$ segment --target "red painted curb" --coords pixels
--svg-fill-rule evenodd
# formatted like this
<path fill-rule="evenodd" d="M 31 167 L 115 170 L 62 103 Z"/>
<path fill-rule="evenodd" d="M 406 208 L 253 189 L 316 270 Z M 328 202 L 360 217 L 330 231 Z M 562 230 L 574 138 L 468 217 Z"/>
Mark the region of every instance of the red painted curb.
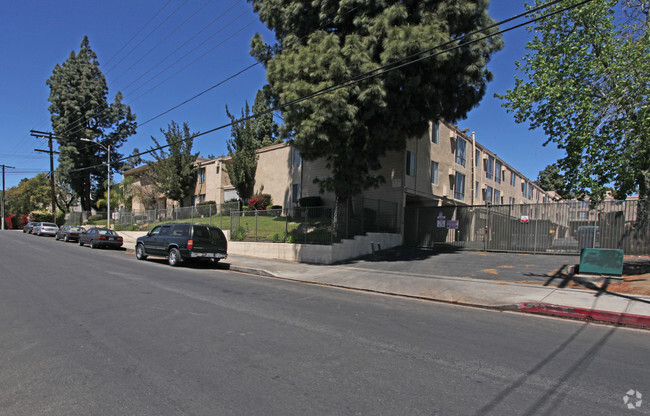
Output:
<path fill-rule="evenodd" d="M 557 305 L 534 302 L 522 302 L 517 305 L 520 311 L 524 312 L 544 314 L 571 318 L 597 321 L 624 325 L 628 325 L 650 329 L 650 316 L 605 311 Z"/>

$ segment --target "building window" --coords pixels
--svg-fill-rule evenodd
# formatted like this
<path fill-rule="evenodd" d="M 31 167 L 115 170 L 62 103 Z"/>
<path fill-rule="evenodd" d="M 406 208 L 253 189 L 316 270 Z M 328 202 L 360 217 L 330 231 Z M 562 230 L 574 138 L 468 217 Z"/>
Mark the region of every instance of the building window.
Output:
<path fill-rule="evenodd" d="M 533 189 L 532 184 L 529 183 L 528 186 L 528 199 L 533 199 Z"/>
<path fill-rule="evenodd" d="M 301 197 L 301 185 L 299 184 L 292 184 L 292 202 L 297 203 L 298 201 Z"/>
<path fill-rule="evenodd" d="M 480 186 L 479 182 L 477 180 L 475 183 L 475 199 L 477 199 L 479 198 Z"/>
<path fill-rule="evenodd" d="M 495 189 L 494 192 L 494 204 L 501 205 L 503 202 L 501 200 L 500 190 Z"/>
<path fill-rule="evenodd" d="M 510 205 L 514 205 L 515 203 L 515 198 L 513 197 L 509 197 L 509 203 Z"/>
<path fill-rule="evenodd" d="M 217 165 L 216 168 L 216 173 L 219 174 L 220 170 L 220 165 Z"/>
<path fill-rule="evenodd" d="M 296 168 L 300 168 L 302 164 L 302 159 L 300 154 L 298 150 L 297 149 L 292 147 L 292 157 L 293 167 Z"/>
<path fill-rule="evenodd" d="M 432 184 L 438 184 L 438 162 L 431 161 L 431 180 Z"/>
<path fill-rule="evenodd" d="M 525 199 L 527 195 L 527 183 L 526 181 L 522 181 L 522 194 Z"/>
<path fill-rule="evenodd" d="M 510 171 L 510 182 L 511 186 L 516 187 L 517 177 L 517 175 L 512 171 Z"/>
<path fill-rule="evenodd" d="M 480 166 L 481 155 L 481 151 L 477 149 L 475 151 L 475 166 L 478 167 Z"/>
<path fill-rule="evenodd" d="M 204 194 L 199 194 L 201 195 L 196 195 L 194 198 L 194 204 L 195 206 L 199 204 L 200 203 L 205 202 L 206 198 L 206 195 Z"/>
<path fill-rule="evenodd" d="M 432 143 L 437 144 L 439 143 L 439 123 L 432 123 L 431 130 L 431 139 Z"/>
<path fill-rule="evenodd" d="M 466 142 L 463 138 L 457 137 L 456 142 L 456 155 L 455 159 L 456 163 L 461 165 L 461 166 L 465 167 L 466 155 Z"/>
<path fill-rule="evenodd" d="M 501 162 L 497 160 L 495 163 L 495 182 L 497 183 L 501 183 L 501 178 L 502 164 Z"/>
<path fill-rule="evenodd" d="M 199 168 L 198 173 L 198 177 L 199 183 L 204 183 L 205 181 L 205 168 Z"/>
<path fill-rule="evenodd" d="M 410 176 L 414 176 L 415 172 L 415 158 L 413 153 L 407 150 L 406 155 L 406 175 Z"/>
<path fill-rule="evenodd" d="M 486 173 L 486 178 L 489 179 L 493 179 L 494 169 L 494 164 L 495 160 L 493 156 L 489 155 L 487 160 Z"/>
<path fill-rule="evenodd" d="M 465 192 L 465 175 L 457 172 L 456 171 L 455 178 L 454 198 L 458 200 L 464 200 Z"/>
<path fill-rule="evenodd" d="M 493 202 L 493 188 L 489 186 L 486 187 L 486 188 L 484 200 L 486 203 L 487 204 L 492 204 Z"/>

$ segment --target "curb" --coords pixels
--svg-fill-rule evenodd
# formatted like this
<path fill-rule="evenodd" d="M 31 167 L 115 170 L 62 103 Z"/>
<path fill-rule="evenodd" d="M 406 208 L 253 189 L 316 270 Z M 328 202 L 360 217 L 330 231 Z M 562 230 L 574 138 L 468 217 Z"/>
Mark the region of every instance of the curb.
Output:
<path fill-rule="evenodd" d="M 534 302 L 523 302 L 516 305 L 519 311 L 527 313 L 550 315 L 560 317 L 584 320 L 619 325 L 633 326 L 645 329 L 650 329 L 650 317 L 648 316 L 614 312 L 581 308 Z"/>

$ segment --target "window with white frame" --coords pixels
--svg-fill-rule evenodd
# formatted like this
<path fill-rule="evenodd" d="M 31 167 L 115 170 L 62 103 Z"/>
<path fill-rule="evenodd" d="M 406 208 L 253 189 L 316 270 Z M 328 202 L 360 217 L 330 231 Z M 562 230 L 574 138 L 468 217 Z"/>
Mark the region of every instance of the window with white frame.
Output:
<path fill-rule="evenodd" d="M 200 183 L 204 183 L 205 181 L 205 168 L 203 167 L 198 169 L 198 182 Z"/>
<path fill-rule="evenodd" d="M 477 180 L 475 183 L 475 199 L 477 199 L 478 200 L 480 192 L 480 184 Z"/>
<path fill-rule="evenodd" d="M 476 149 L 475 152 L 475 167 L 479 167 L 480 165 L 481 155 L 481 151 L 478 149 Z"/>
<path fill-rule="evenodd" d="M 496 189 L 494 191 L 494 204 L 498 205 L 502 204 L 500 190 Z"/>
<path fill-rule="evenodd" d="M 292 147 L 292 166 L 295 168 L 300 168 L 302 164 L 302 159 L 298 149 Z"/>
<path fill-rule="evenodd" d="M 493 179 L 494 171 L 494 165 L 495 159 L 493 156 L 489 155 L 487 160 L 486 171 L 486 178 L 489 179 Z"/>
<path fill-rule="evenodd" d="M 432 128 L 431 135 L 431 139 L 432 143 L 437 144 L 439 143 L 439 123 L 432 123 L 431 130 Z"/>
<path fill-rule="evenodd" d="M 459 137 L 457 137 L 456 142 L 456 152 L 455 161 L 456 163 L 461 165 L 461 166 L 465 167 L 466 157 L 466 144 L 467 142 L 463 139 Z"/>
<path fill-rule="evenodd" d="M 496 184 L 497 183 L 501 183 L 501 176 L 502 164 L 501 162 L 497 160 L 495 163 L 495 172 L 494 176 Z"/>
<path fill-rule="evenodd" d="M 522 194 L 525 199 L 527 195 L 527 183 L 526 181 L 522 181 Z"/>
<path fill-rule="evenodd" d="M 431 161 L 431 180 L 432 184 L 438 184 L 438 169 L 439 165 L 438 162 Z"/>
<path fill-rule="evenodd" d="M 533 188 L 531 183 L 528 183 L 528 199 L 533 199 Z"/>
<path fill-rule="evenodd" d="M 515 203 L 516 202 L 514 197 L 509 197 L 509 203 L 510 205 L 514 205 Z"/>
<path fill-rule="evenodd" d="M 486 203 L 487 204 L 492 204 L 493 202 L 493 189 L 491 186 L 487 186 L 485 192 L 484 200 Z"/>
<path fill-rule="evenodd" d="M 301 197 L 301 186 L 298 182 L 298 184 L 292 184 L 292 202 L 297 203 L 298 201 Z"/>
<path fill-rule="evenodd" d="M 414 154 L 410 151 L 407 150 L 406 155 L 406 175 L 409 176 L 414 176 L 415 174 L 415 159 Z"/>
<path fill-rule="evenodd" d="M 458 200 L 464 200 L 465 192 L 465 175 L 457 172 L 456 171 L 455 178 L 454 198 Z"/>
<path fill-rule="evenodd" d="M 195 206 L 199 204 L 200 203 L 205 202 L 206 198 L 206 196 L 205 194 L 201 194 L 199 195 L 195 195 L 194 200 L 194 204 Z"/>
<path fill-rule="evenodd" d="M 510 171 L 510 182 L 511 186 L 516 187 L 517 179 L 517 175 L 512 171 Z"/>

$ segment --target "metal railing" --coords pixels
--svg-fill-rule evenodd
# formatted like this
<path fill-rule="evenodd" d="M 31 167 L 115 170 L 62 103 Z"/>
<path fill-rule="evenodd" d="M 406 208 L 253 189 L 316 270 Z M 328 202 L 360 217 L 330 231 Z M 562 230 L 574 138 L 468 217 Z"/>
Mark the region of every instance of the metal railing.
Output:
<path fill-rule="evenodd" d="M 589 201 L 573 201 L 539 204 L 476 206 L 416 207 L 406 209 L 405 242 L 410 245 L 431 246 L 442 244 L 477 250 L 543 253 L 565 253 L 578 254 L 582 248 L 604 248 L 623 249 L 626 255 L 650 255 L 650 226 L 640 227 L 637 218 L 639 208 L 636 200 L 624 201 L 608 201 L 595 205 L 590 205 Z"/>

